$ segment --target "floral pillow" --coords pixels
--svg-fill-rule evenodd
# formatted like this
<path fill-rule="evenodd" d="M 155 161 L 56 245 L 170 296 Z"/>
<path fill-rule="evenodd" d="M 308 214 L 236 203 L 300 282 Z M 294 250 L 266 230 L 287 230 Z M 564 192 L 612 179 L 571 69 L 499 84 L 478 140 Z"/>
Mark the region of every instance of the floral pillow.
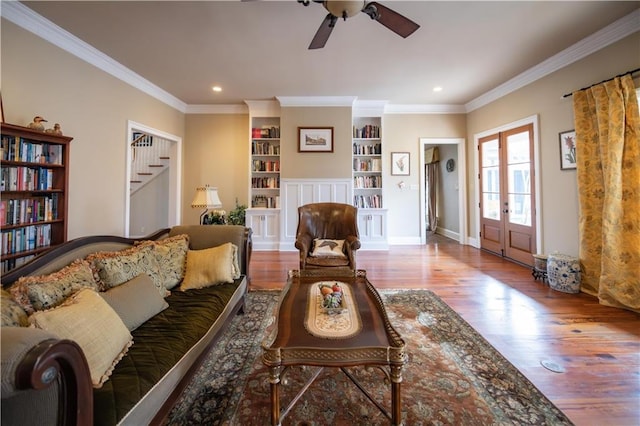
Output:
<path fill-rule="evenodd" d="M 89 263 L 83 260 L 77 260 L 56 272 L 47 275 L 35 276 L 25 276 L 18 279 L 19 280 L 8 289 L 18 303 L 28 314 L 38 311 L 49 309 L 59 305 L 70 296 L 74 293 L 83 288 L 88 288 L 99 291 L 100 287 L 94 276 Z"/>
<path fill-rule="evenodd" d="M 154 249 L 154 245 L 139 245 L 124 250 L 112 252 L 99 252 L 91 254 L 86 258 L 99 278 L 100 282 L 105 290 L 118 286 L 142 274 L 146 274 L 153 280 L 154 284 L 162 296 L 166 296 L 168 292 L 165 288 L 163 279 Z"/>
<path fill-rule="evenodd" d="M 1 326 L 4 327 L 8 326 L 19 327 L 29 326 L 27 314 L 23 308 L 14 300 L 9 292 L 3 289 L 2 288 L 0 301 L 1 307 Z"/>
<path fill-rule="evenodd" d="M 187 251 L 189 250 L 189 236 L 185 234 L 175 236 L 156 241 L 143 241 L 140 246 L 148 245 L 153 247 L 158 263 L 164 287 L 168 290 L 172 289 L 182 281 L 184 277 L 186 262 Z"/>

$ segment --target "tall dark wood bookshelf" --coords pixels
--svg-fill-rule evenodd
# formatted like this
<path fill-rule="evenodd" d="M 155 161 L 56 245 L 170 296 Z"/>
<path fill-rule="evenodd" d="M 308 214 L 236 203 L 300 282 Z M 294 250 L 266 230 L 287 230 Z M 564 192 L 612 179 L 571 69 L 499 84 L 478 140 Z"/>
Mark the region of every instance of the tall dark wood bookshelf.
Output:
<path fill-rule="evenodd" d="M 67 240 L 67 219 L 70 142 L 73 138 L 40 131 L 20 126 L 2 123 L 0 152 L 1 172 L 0 186 L 1 192 L 0 206 L 1 250 L 0 256 L 2 274 L 27 262 L 39 254 Z"/>

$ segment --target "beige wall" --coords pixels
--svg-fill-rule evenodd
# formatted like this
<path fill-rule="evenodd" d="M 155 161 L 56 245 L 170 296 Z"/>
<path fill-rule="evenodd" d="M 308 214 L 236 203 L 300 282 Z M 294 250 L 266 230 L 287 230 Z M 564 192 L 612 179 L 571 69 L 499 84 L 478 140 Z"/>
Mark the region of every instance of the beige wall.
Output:
<path fill-rule="evenodd" d="M 640 33 L 636 33 L 604 49 L 473 112 L 467 114 L 467 153 L 475 153 L 474 135 L 534 115 L 539 116 L 540 156 L 541 199 L 542 243 L 538 248 L 539 252 L 548 253 L 556 251 L 572 255 L 578 255 L 578 205 L 576 175 L 575 171 L 561 170 L 560 166 L 558 133 L 574 128 L 572 102 L 571 98 L 562 99 L 562 95 L 571 92 L 636 68 L 640 67 Z M 477 238 L 477 209 L 469 207 L 470 236 Z M 468 176 L 468 183 L 470 199 L 469 206 L 473 206 L 477 171 Z"/>
<path fill-rule="evenodd" d="M 49 119 L 49 124 L 60 123 L 64 134 L 73 137 L 70 153 L 69 217 L 68 238 L 96 234 L 124 235 L 126 192 L 125 194 L 127 131 L 127 119 L 182 137 L 184 132 L 184 118 L 183 114 L 11 23 L 1 19 L 2 52 L 1 73 L 3 108 L 6 122 L 26 126 L 36 114 Z"/>
<path fill-rule="evenodd" d="M 230 211 L 235 207 L 236 197 L 239 204 L 248 205 L 249 181 L 249 115 L 228 114 L 186 115 L 186 134 L 183 146 L 183 190 L 184 195 L 183 224 L 197 224 L 203 209 L 191 209 L 190 204 L 195 194 L 195 187 L 206 185 L 217 187 L 224 209 Z"/>
<path fill-rule="evenodd" d="M 383 180 L 384 188 L 383 197 L 385 206 L 389 207 L 388 216 L 388 227 L 390 239 L 399 241 L 417 238 L 419 242 L 420 231 L 419 175 L 420 163 L 420 138 L 464 138 L 466 133 L 465 114 L 411 114 L 405 115 L 387 114 L 383 119 L 382 127 L 384 172 Z M 390 176 L 390 156 L 393 151 L 410 152 L 410 176 Z M 400 189 L 397 185 L 402 180 L 405 184 L 405 189 Z"/>
<path fill-rule="evenodd" d="M 282 107 L 281 112 L 281 179 L 320 178 L 351 178 L 352 128 L 351 107 Z M 333 127 L 334 149 L 333 153 L 320 153 L 298 152 L 298 127 Z"/>

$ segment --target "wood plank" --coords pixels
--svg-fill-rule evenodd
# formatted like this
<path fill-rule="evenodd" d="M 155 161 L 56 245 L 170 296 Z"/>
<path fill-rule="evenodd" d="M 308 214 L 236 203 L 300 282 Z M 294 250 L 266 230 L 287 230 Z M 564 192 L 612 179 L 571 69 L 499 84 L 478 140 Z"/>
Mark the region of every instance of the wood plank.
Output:
<path fill-rule="evenodd" d="M 594 297 L 584 294 L 566 294 L 552 290 L 545 284 L 532 278 L 530 269 L 468 246 L 462 246 L 452 240 L 437 235 L 429 238 L 428 244 L 423 246 L 391 246 L 389 251 L 357 251 L 357 268 L 366 270 L 370 281 L 379 289 L 429 289 L 437 294 L 496 348 L 577 425 L 640 425 L 640 314 L 600 305 Z M 298 269 L 298 252 L 254 252 L 251 261 L 251 289 L 280 289 L 285 284 L 288 269 Z M 564 367 L 565 373 L 552 372 L 541 365 L 541 360 L 550 360 Z"/>

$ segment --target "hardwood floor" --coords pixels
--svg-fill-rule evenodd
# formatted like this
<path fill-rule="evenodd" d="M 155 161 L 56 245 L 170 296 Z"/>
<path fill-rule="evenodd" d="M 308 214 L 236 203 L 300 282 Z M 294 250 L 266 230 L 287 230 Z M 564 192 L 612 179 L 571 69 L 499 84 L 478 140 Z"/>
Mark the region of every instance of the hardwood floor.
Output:
<path fill-rule="evenodd" d="M 426 246 L 392 246 L 388 252 L 358 251 L 357 268 L 366 270 L 370 281 L 380 289 L 429 289 L 438 295 L 481 334 L 577 425 L 640 425 L 640 314 L 600 305 L 596 299 L 585 294 L 567 294 L 555 291 L 540 281 L 534 280 L 529 269 L 440 236 L 433 236 Z M 282 289 L 288 270 L 298 268 L 298 252 L 253 252 L 250 267 L 251 289 Z M 564 373 L 553 372 L 540 365 L 543 360 L 551 361 L 564 369 Z"/>

